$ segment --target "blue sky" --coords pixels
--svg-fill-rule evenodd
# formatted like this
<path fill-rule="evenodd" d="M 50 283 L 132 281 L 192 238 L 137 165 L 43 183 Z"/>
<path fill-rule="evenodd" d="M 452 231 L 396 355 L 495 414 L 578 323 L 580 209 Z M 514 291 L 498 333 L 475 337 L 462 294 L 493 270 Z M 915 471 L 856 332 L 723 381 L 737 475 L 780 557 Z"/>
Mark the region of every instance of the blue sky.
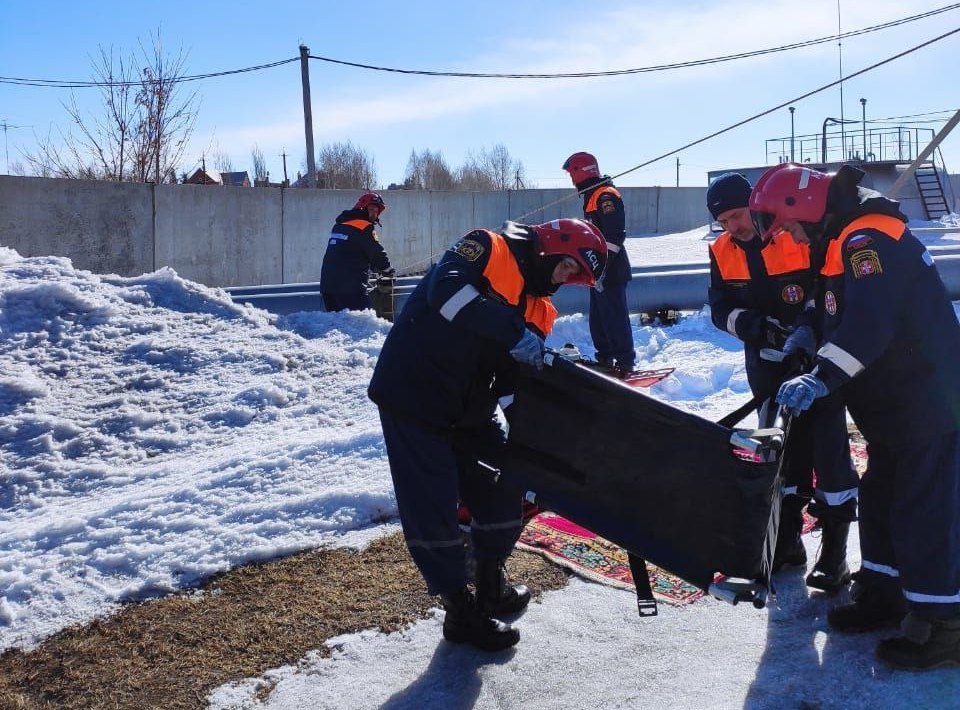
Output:
<path fill-rule="evenodd" d="M 296 57 L 302 41 L 314 55 L 396 68 L 499 73 L 552 73 L 626 69 L 733 54 L 833 35 L 839 25 L 846 32 L 949 5 L 946 0 L 764 0 L 721 2 L 620 2 L 610 7 L 557 0 L 469 3 L 326 2 L 246 3 L 168 1 L 160 7 L 134 2 L 81 3 L 5 0 L 0 17 L 0 77 L 91 80 L 92 60 L 103 46 L 127 54 L 160 28 L 168 52 L 186 51 L 189 75 L 225 71 Z M 604 78 L 545 80 L 434 78 L 373 71 L 310 61 L 316 145 L 349 140 L 374 156 L 379 183 L 401 182 L 411 149 L 440 151 L 453 168 L 470 154 L 501 143 L 525 166 L 528 182 L 542 188 L 569 186 L 560 166 L 568 154 L 583 149 L 597 154 L 603 171 L 615 175 L 839 78 L 841 54 L 836 41 L 781 53 L 694 68 Z M 263 151 L 273 180 L 283 176 L 281 153 L 286 149 L 291 176 L 306 164 L 299 63 L 272 69 L 191 83 L 201 98 L 197 126 L 182 169 L 198 166 L 201 155 L 227 154 L 235 169 L 252 169 L 251 151 L 256 144 Z M 843 116 L 860 121 L 864 97 L 867 121 L 939 111 L 942 119 L 960 107 L 955 75 L 960 33 L 843 84 Z M 786 108 L 680 153 L 680 185 L 706 185 L 706 171 L 766 164 L 765 139 L 790 136 L 790 114 Z M 34 136 L 71 128 L 62 103 L 70 100 L 70 90 L 0 84 L 0 120 L 14 126 L 5 135 L 11 163 L 35 146 Z M 845 76 L 960 26 L 960 10 L 842 41 L 842 63 Z M 839 87 L 795 103 L 795 134 L 819 134 L 824 118 L 842 115 Z M 674 185 L 677 179 L 676 155 L 618 178 L 620 185 Z M 942 145 L 948 169 L 960 172 L 960 128 Z M 103 113 L 96 89 L 78 89 L 72 93 L 92 117 Z"/>

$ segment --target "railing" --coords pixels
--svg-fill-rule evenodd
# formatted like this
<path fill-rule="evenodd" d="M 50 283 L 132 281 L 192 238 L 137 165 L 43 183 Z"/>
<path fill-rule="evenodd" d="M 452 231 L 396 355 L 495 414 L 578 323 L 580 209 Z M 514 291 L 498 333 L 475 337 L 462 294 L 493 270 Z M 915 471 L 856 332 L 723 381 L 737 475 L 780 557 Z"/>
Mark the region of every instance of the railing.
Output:
<path fill-rule="evenodd" d="M 902 126 L 862 128 L 860 122 L 847 120 L 851 127 L 846 130 L 827 130 L 828 125 L 837 125 L 840 119 L 827 118 L 822 133 L 770 139 L 766 140 L 766 164 L 776 164 L 791 161 L 791 143 L 793 162 L 804 163 L 837 163 L 857 160 L 867 162 L 888 161 L 911 162 L 934 137 L 934 129 Z"/>
<path fill-rule="evenodd" d="M 627 303 L 630 313 L 654 313 L 662 309 L 694 310 L 702 308 L 706 304 L 710 277 L 709 263 L 685 264 L 636 267 L 632 269 L 633 278 L 627 286 Z M 284 314 L 300 311 L 323 310 L 318 283 L 227 288 L 234 302 L 250 304 L 278 314 Z M 936 245 L 929 248 L 952 299 L 960 299 L 960 247 Z M 569 287 L 560 289 L 552 299 L 561 315 L 589 312 L 589 289 Z M 392 292 L 384 300 L 390 303 L 390 311 L 398 313 L 409 296 L 420 281 L 420 277 L 403 277 L 395 279 Z M 379 313 L 385 318 L 391 314 Z"/>

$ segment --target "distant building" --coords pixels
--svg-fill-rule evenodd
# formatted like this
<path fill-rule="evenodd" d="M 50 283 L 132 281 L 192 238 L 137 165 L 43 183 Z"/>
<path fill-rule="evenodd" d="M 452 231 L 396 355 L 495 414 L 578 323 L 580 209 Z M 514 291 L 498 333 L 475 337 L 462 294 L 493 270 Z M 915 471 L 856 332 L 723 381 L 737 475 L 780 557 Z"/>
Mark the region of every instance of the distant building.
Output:
<path fill-rule="evenodd" d="M 235 172 L 222 172 L 214 170 L 206 170 L 199 168 L 186 180 L 186 184 L 213 185 L 251 187 L 251 183 L 247 171 Z"/>

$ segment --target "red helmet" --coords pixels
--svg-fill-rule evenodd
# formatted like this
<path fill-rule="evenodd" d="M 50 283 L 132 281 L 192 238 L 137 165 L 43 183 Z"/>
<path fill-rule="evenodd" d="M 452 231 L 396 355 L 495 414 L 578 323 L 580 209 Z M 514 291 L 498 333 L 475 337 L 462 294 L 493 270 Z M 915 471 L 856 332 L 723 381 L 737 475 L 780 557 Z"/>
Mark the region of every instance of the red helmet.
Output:
<path fill-rule="evenodd" d="M 355 210 L 365 210 L 368 206 L 373 205 L 378 206 L 381 212 L 387 208 L 380 194 L 373 192 L 367 192 L 359 197 L 354 207 Z"/>
<path fill-rule="evenodd" d="M 784 163 L 766 171 L 755 185 L 750 195 L 749 206 L 755 226 L 762 239 L 769 239 L 787 220 L 811 224 L 819 223 L 826 213 L 828 192 L 833 176 L 795 163 Z"/>
<path fill-rule="evenodd" d="M 596 157 L 589 153 L 585 152 L 577 152 L 568 157 L 561 168 L 569 173 L 573 182 L 577 184 L 591 178 L 600 177 L 600 173 Z"/>
<path fill-rule="evenodd" d="M 594 225 L 583 220 L 566 218 L 531 226 L 538 238 L 539 256 L 564 256 L 573 258 L 581 267 L 580 273 L 566 282 L 591 287 L 595 286 L 605 268 L 607 257 L 607 246 L 604 237 Z"/>

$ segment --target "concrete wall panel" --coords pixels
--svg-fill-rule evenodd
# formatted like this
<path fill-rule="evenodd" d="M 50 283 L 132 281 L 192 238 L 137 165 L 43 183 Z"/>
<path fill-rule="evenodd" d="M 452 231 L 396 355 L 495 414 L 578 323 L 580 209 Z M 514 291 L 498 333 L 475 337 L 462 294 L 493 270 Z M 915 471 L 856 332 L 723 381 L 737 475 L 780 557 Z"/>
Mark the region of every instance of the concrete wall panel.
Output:
<path fill-rule="evenodd" d="M 55 255 L 69 258 L 76 267 L 99 273 L 113 273 L 123 276 L 134 276 L 155 270 L 153 247 L 153 208 L 151 186 L 137 183 L 115 183 L 96 181 L 0 176 L 0 245 L 11 247 L 25 257 Z"/>
<path fill-rule="evenodd" d="M 186 278 L 219 287 L 318 281 L 330 230 L 339 212 L 352 207 L 362 190 L 306 190 L 259 188 L 252 189 L 186 185 L 153 185 L 0 176 L 0 241 L 25 255 L 52 254 L 70 257 L 77 266 L 98 272 L 136 275 L 169 265 Z M 383 191 L 387 207 L 378 235 L 393 263 L 400 269 L 422 271 L 458 237 L 476 227 L 498 229 L 507 218 L 537 223 L 560 217 L 580 217 L 582 201 L 571 189 L 483 192 Z M 687 188 L 622 188 L 627 214 L 627 234 L 641 234 L 688 229 L 702 224 L 702 189 Z"/>
<path fill-rule="evenodd" d="M 677 188 L 660 188 L 659 195 L 658 218 L 655 230 L 659 233 L 669 233 L 685 231 L 699 225 L 708 224 L 711 220 L 710 214 L 706 208 L 705 189 L 697 187 L 679 187 Z"/>
<path fill-rule="evenodd" d="M 626 230 L 628 234 L 649 234 L 657 231 L 659 196 L 661 188 L 657 187 L 634 187 L 632 188 L 618 188 L 622 196 L 626 217 Z"/>
<path fill-rule="evenodd" d="M 480 225 L 475 225 L 475 196 L 479 193 L 467 192 L 433 192 L 431 196 L 431 235 L 429 261 L 425 264 L 416 264 L 418 271 L 436 262 L 442 253 L 461 236 Z"/>
<path fill-rule="evenodd" d="M 498 229 L 505 220 L 509 218 L 510 212 L 510 194 L 506 192 L 475 192 L 474 197 L 474 207 L 473 220 L 470 228 Z"/>
<path fill-rule="evenodd" d="M 282 278 L 281 197 L 278 190 L 190 185 L 160 185 L 155 188 L 157 209 L 156 226 L 156 264 L 171 266 L 182 277 L 212 286 L 222 286 L 276 283 Z"/>

